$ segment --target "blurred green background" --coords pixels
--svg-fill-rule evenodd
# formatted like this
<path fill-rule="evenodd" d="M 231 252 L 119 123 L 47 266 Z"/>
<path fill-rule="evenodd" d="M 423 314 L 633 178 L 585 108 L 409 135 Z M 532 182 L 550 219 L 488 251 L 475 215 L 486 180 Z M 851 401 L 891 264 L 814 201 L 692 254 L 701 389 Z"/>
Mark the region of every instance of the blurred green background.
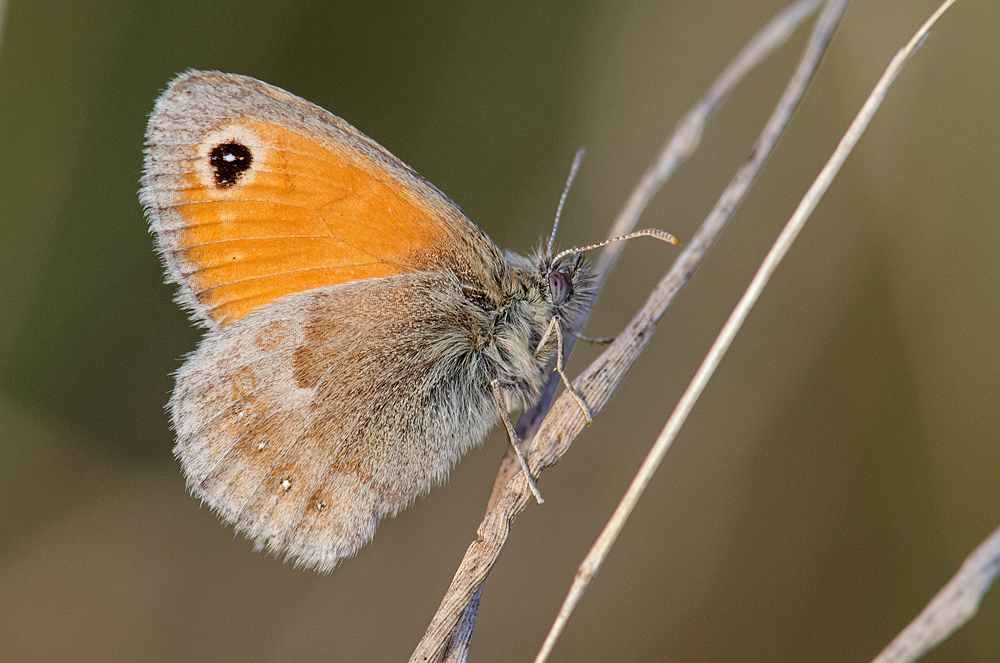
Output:
<path fill-rule="evenodd" d="M 450 482 L 381 527 L 373 542 L 327 577 L 305 572 L 258 553 L 185 492 L 164 410 L 175 369 L 199 339 L 165 286 L 136 196 L 146 117 L 171 76 L 190 67 L 254 75 L 326 107 L 366 132 L 447 192 L 501 246 L 527 251 L 547 232 L 575 148 L 589 152 L 566 209 L 559 246 L 597 241 L 672 128 L 726 64 L 784 2 L 626 0 L 386 3 L 78 0 L 13 0 L 7 7 L 0 48 L 0 661 L 398 661 L 410 656 L 478 525 L 506 439 L 499 429 L 454 471 Z M 1000 4 L 968 0 L 953 7 L 909 66 L 750 318 L 556 649 L 553 661 L 869 661 L 920 609 L 1000 520 L 1000 157 Z M 892 56 L 937 4 L 937 0 L 855 0 L 794 122 L 729 229 L 675 305 L 615 400 L 539 484 L 547 503 L 527 509 L 486 587 L 470 654 L 473 661 L 531 660 L 554 616 L 572 576 L 762 256 Z M 648 209 L 643 223 L 689 239 L 749 150 L 798 59 L 807 32 L 802 30 L 736 91 L 688 162 Z M 677 254 L 673 248 L 643 240 L 629 243 L 586 331 L 603 336 L 620 330 Z M 974 621 L 926 658 L 929 662 L 1000 659 L 1000 590 L 992 590 Z M 597 350 L 580 347 L 570 368 L 577 371 Z"/>

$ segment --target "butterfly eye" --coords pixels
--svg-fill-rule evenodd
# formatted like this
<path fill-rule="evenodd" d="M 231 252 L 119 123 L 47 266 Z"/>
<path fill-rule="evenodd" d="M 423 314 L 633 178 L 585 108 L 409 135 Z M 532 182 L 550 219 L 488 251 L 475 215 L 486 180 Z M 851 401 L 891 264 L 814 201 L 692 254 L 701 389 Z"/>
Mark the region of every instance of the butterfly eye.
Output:
<path fill-rule="evenodd" d="M 572 289 L 570 278 L 565 272 L 557 271 L 553 271 L 548 274 L 549 296 L 551 303 L 557 306 L 563 304 L 570 296 Z"/>

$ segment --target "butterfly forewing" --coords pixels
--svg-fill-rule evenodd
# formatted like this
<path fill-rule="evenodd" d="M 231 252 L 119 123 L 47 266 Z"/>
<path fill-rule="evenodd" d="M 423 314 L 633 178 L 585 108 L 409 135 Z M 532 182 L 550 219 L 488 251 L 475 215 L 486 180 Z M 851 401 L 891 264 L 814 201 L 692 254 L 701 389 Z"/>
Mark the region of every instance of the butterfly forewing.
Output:
<path fill-rule="evenodd" d="M 341 119 L 282 90 L 242 76 L 191 71 L 175 80 L 157 103 L 151 118 L 142 195 L 160 251 L 169 256 L 170 277 L 181 286 L 180 298 L 211 326 L 223 326 L 284 295 L 349 281 L 426 270 L 447 270 L 467 281 L 489 288 L 499 279 L 502 262 L 494 245 L 450 200 L 397 159 Z"/>

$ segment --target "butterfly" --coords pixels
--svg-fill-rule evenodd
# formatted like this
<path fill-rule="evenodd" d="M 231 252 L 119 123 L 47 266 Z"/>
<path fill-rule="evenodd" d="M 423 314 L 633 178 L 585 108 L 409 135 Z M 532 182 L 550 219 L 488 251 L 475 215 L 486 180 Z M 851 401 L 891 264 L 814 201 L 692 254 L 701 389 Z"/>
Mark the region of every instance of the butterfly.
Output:
<path fill-rule="evenodd" d="M 256 544 L 305 567 L 327 572 L 370 540 L 380 519 L 396 513 L 448 476 L 449 469 L 507 413 L 536 401 L 554 360 L 562 324 L 572 330 L 594 297 L 594 277 L 588 264 L 576 250 L 553 255 L 550 242 L 528 257 L 501 250 L 438 189 L 346 121 L 292 94 L 247 76 L 190 70 L 174 79 L 156 102 L 148 124 L 140 197 L 169 281 L 178 285 L 177 300 L 207 333 L 177 373 L 169 408 L 177 439 L 175 448 L 190 490 Z"/>

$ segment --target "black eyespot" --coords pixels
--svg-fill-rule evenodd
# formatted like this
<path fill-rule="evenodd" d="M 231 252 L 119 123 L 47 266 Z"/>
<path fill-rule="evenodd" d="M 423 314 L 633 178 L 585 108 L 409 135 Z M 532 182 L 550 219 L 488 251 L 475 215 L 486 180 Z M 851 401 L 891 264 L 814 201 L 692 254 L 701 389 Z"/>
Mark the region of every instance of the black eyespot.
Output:
<path fill-rule="evenodd" d="M 244 172 L 249 170 L 253 161 L 253 156 L 249 147 L 234 140 L 214 146 L 209 154 L 209 159 L 214 175 L 215 185 L 219 188 L 229 188 L 235 185 Z"/>
<path fill-rule="evenodd" d="M 570 277 L 567 273 L 560 271 L 553 271 L 548 274 L 549 296 L 550 302 L 554 305 L 558 306 L 566 302 L 572 293 L 572 285 Z"/>

